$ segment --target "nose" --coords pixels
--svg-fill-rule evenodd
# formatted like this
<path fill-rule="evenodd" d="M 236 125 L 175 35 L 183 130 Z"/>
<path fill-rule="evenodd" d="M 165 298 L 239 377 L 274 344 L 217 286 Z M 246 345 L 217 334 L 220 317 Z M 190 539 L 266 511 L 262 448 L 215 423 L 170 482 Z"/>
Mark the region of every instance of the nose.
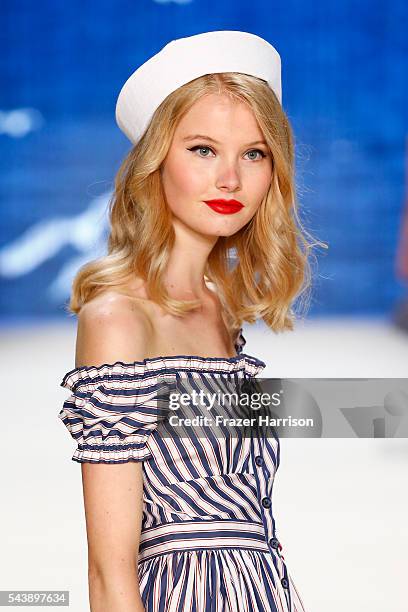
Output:
<path fill-rule="evenodd" d="M 235 191 L 241 187 L 241 178 L 237 166 L 234 162 L 224 162 L 218 169 L 216 184 L 217 188 L 220 189 L 230 191 Z"/>

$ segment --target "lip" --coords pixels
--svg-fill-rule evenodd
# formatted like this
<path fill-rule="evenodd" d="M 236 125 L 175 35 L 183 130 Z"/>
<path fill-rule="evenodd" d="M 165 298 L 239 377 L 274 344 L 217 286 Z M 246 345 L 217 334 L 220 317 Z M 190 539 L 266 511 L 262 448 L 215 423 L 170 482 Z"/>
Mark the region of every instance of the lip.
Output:
<path fill-rule="evenodd" d="M 211 209 L 220 214 L 234 214 L 240 210 L 245 206 L 240 202 L 233 199 L 229 200 L 221 199 L 214 199 L 212 200 L 204 201 Z"/>

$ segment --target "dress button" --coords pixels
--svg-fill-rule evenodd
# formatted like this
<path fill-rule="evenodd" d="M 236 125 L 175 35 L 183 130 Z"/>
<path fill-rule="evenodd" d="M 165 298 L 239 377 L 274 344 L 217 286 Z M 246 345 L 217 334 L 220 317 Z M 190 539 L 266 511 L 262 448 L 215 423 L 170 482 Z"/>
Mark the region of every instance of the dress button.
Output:
<path fill-rule="evenodd" d="M 281 581 L 281 583 L 283 587 L 284 588 L 288 588 L 289 586 L 288 580 L 285 578 L 284 577 Z"/>
<path fill-rule="evenodd" d="M 262 466 L 264 462 L 263 458 L 261 457 L 263 456 L 256 456 L 255 458 L 255 462 L 257 466 Z"/>
<path fill-rule="evenodd" d="M 271 499 L 268 497 L 264 497 L 261 501 L 262 505 L 266 508 L 269 508 L 271 505 Z"/>
<path fill-rule="evenodd" d="M 278 549 L 279 545 L 279 540 L 278 542 L 277 538 L 271 538 L 269 541 L 270 544 L 272 548 L 277 549 Z"/>

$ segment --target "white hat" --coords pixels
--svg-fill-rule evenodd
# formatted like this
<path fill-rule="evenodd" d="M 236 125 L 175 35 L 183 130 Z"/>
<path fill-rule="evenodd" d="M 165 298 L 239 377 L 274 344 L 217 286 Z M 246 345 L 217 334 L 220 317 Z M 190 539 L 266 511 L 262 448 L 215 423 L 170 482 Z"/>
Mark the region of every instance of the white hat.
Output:
<path fill-rule="evenodd" d="M 181 86 L 202 75 L 223 72 L 239 72 L 258 77 L 266 81 L 282 105 L 281 80 L 281 62 L 280 55 L 272 45 L 260 37 L 251 33 L 229 30 L 207 32 L 171 41 L 138 68 L 126 81 L 119 94 L 116 106 L 116 120 L 119 127 L 133 144 L 137 143 L 145 131 L 156 109 L 169 94 Z"/>

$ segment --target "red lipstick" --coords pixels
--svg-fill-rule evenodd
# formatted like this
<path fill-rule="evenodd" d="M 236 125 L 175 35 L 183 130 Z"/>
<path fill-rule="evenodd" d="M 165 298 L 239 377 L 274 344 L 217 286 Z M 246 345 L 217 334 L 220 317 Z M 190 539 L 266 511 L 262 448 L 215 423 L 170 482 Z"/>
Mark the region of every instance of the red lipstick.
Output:
<path fill-rule="evenodd" d="M 237 212 L 242 209 L 244 205 L 240 202 L 233 199 L 229 200 L 221 199 L 213 199 L 205 202 L 211 209 L 220 214 L 233 214 Z"/>

